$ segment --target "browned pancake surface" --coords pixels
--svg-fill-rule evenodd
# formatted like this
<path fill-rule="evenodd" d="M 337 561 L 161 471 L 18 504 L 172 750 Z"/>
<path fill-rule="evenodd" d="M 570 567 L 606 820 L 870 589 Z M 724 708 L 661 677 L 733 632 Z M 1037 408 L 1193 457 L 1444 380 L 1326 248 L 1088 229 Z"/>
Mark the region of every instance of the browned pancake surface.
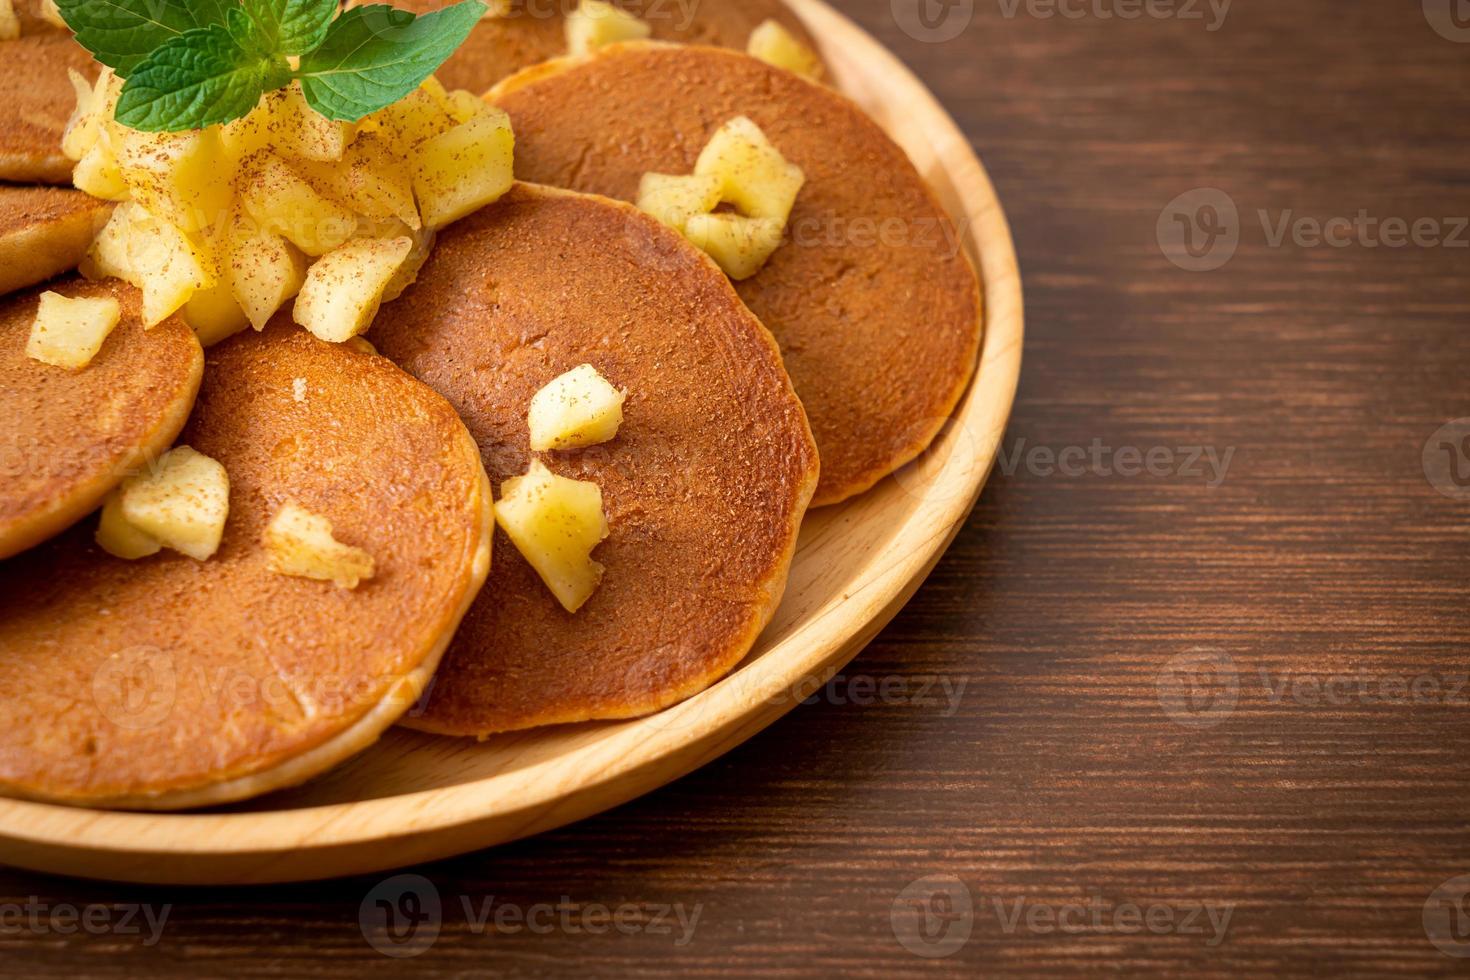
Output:
<path fill-rule="evenodd" d="M 791 216 L 787 241 L 757 276 L 736 285 L 740 295 L 777 338 L 793 381 L 807 410 L 822 458 L 822 481 L 813 505 L 832 504 L 862 491 L 919 453 L 939 429 L 963 392 L 975 362 L 981 329 L 978 281 L 950 222 L 902 150 L 853 104 L 829 90 L 739 54 L 710 48 L 628 45 L 521 84 L 513 78 L 497 101 L 511 116 L 517 140 L 515 168 L 519 178 L 633 201 L 644 172 L 689 173 L 712 132 L 734 116 L 749 115 L 807 178 Z"/>
<path fill-rule="evenodd" d="M 76 802 L 145 805 L 150 796 L 191 791 L 266 772 L 338 736 L 365 716 L 409 672 L 431 667 L 483 575 L 489 526 L 484 476 L 473 442 L 445 401 L 380 357 L 320 342 L 280 319 L 262 335 L 249 331 L 212 348 L 198 406 L 180 441 L 222 462 L 231 479 L 230 512 L 221 549 L 203 564 L 167 551 L 134 563 L 112 558 L 92 545 L 93 521 L 0 567 L 0 785 L 7 793 Z M 372 553 L 377 575 L 354 590 L 270 572 L 261 538 L 266 525 L 288 499 L 334 522 L 336 538 Z"/>
<path fill-rule="evenodd" d="M 445 86 L 481 92 L 519 70 L 566 54 L 565 13 L 578 7 L 578 0 L 513 0 L 505 16 L 487 18 L 477 25 L 465 43 L 436 73 Z M 655 39 L 680 43 L 703 44 L 745 50 L 752 31 L 768 18 L 778 21 L 811 48 L 817 47 L 799 20 L 781 0 L 611 0 L 617 6 L 648 21 Z M 393 0 L 393 5 L 419 13 L 439 10 L 454 0 Z M 363 0 L 354 7 L 378 0 Z"/>
<path fill-rule="evenodd" d="M 199 384 L 204 356 L 192 331 L 176 316 L 147 331 L 143 328 L 140 293 L 116 280 L 97 283 L 71 278 L 46 287 L 65 296 L 113 296 L 122 304 L 122 318 L 89 366 L 75 371 L 34 361 L 24 353 L 42 292 L 36 289 L 0 300 L 0 436 L 0 558 L 40 543 L 90 512 L 136 463 L 165 451 L 186 420 Z"/>
<path fill-rule="evenodd" d="M 529 464 L 527 410 L 534 392 L 567 370 L 588 362 L 627 394 L 622 427 L 614 441 L 584 450 L 540 454 L 554 472 L 600 485 L 611 534 L 592 555 L 607 568 L 602 586 L 575 615 L 565 612 L 503 533 L 498 535 L 489 585 L 463 624 L 435 681 L 427 713 L 408 724 L 440 732 L 476 735 L 542 724 L 641 715 L 692 694 L 723 674 L 746 653 L 781 595 L 799 523 L 816 479 L 816 456 L 802 412 L 766 330 L 746 311 L 715 267 L 673 233 L 627 207 L 603 200 L 518 185 L 505 199 L 446 229 L 415 287 L 381 313 L 369 336 L 380 350 L 450 399 L 478 441 L 493 484 L 525 472 Z"/>
<path fill-rule="evenodd" d="M 74 164 L 62 154 L 60 144 L 65 125 L 77 104 L 67 69 L 76 69 L 93 81 L 100 68 L 68 32 L 37 18 L 27 5 L 21 5 L 21 37 L 12 41 L 0 41 L 0 180 L 24 183 L 70 184 Z"/>
<path fill-rule="evenodd" d="M 0 185 L 0 296 L 43 281 L 75 268 L 85 255 L 98 230 L 105 224 L 113 205 L 78 191 L 54 187 L 23 187 Z"/>

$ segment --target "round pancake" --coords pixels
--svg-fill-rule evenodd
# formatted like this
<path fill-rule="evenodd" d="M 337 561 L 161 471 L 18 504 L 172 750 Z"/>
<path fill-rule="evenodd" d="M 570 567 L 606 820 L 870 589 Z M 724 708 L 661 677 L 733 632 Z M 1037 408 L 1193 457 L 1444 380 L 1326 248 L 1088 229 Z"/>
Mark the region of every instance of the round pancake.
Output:
<path fill-rule="evenodd" d="M 133 563 L 111 557 L 92 544 L 92 521 L 0 568 L 0 793 L 71 804 L 148 809 L 184 808 L 232 801 L 300 782 L 365 747 L 411 706 L 488 571 L 492 523 L 488 485 L 474 443 L 448 403 L 377 355 L 319 341 L 280 318 L 261 334 L 246 332 L 210 349 L 208 372 L 194 415 L 180 441 L 223 463 L 231 480 L 229 517 L 219 553 L 202 563 L 168 551 Z M 287 500 L 332 521 L 336 539 L 369 551 L 377 574 L 354 589 L 270 572 L 261 532 Z"/>
<path fill-rule="evenodd" d="M 56 534 L 94 510 L 134 466 L 156 457 L 169 447 L 187 420 L 199 386 L 205 358 L 193 331 L 177 316 L 147 331 L 143 327 L 140 292 L 116 280 L 95 283 L 72 277 L 46 287 L 65 296 L 113 296 L 121 303 L 122 318 L 89 365 L 75 371 L 34 361 L 24 353 L 42 292 L 36 289 L 0 300 L 0 418 L 5 420 L 0 446 L 0 558 L 9 557 Z"/>
<path fill-rule="evenodd" d="M 73 39 L 71 33 L 35 16 L 33 3 L 20 2 L 16 4 L 21 26 L 20 38 L 0 43 L 0 180 L 24 183 L 71 184 L 74 163 L 63 155 L 60 145 L 65 126 L 76 105 L 76 96 L 67 71 L 74 68 L 93 81 L 100 71 L 90 54 Z"/>
<path fill-rule="evenodd" d="M 736 115 L 752 117 L 787 159 L 803 168 L 807 179 L 791 214 L 786 241 L 757 275 L 735 285 L 742 299 L 775 335 L 812 426 L 822 460 L 822 480 L 812 506 L 834 504 L 863 491 L 920 453 L 940 430 L 967 385 L 976 361 L 981 330 L 981 304 L 977 277 L 947 216 L 901 149 L 853 104 L 832 91 L 738 53 L 711 48 L 641 44 L 617 45 L 590 59 L 567 59 L 509 79 L 489 95 L 513 119 L 517 178 L 634 201 L 644 172 L 688 174 L 713 131 Z"/>
<path fill-rule="evenodd" d="M 435 74 L 449 89 L 467 89 L 478 93 L 522 69 L 567 54 L 564 15 L 578 6 L 579 0 L 508 0 L 507 13 L 482 20 L 455 54 Z M 617 6 L 647 20 L 655 40 L 708 45 L 745 50 L 752 32 L 767 19 L 775 20 L 814 51 L 817 46 L 801 22 L 781 0 L 611 0 Z M 449 5 L 455 0 L 394 0 L 392 5 L 418 13 L 434 11 Z M 348 6 L 360 6 L 381 0 L 361 0 Z"/>
<path fill-rule="evenodd" d="M 52 187 L 0 186 L 0 296 L 42 282 L 77 267 L 89 248 L 96 234 L 106 222 L 115 206 L 78 191 Z"/>
<path fill-rule="evenodd" d="M 560 374 L 587 362 L 628 395 L 617 438 L 588 449 L 540 454 L 553 473 L 599 484 L 611 533 L 591 555 L 607 568 L 599 588 L 576 614 L 567 614 L 502 531 L 488 588 L 464 621 L 421 713 L 405 723 L 432 732 L 476 736 L 546 724 L 639 716 L 690 696 L 722 676 L 744 656 L 780 601 L 800 522 L 817 479 L 817 457 L 806 422 L 769 334 L 742 305 L 716 267 L 681 238 L 630 207 L 601 199 L 519 184 L 500 201 L 446 229 L 414 287 L 380 313 L 370 336 L 381 351 L 450 399 L 475 435 L 493 483 L 525 473 L 531 459 L 527 414 L 532 395 Z"/>

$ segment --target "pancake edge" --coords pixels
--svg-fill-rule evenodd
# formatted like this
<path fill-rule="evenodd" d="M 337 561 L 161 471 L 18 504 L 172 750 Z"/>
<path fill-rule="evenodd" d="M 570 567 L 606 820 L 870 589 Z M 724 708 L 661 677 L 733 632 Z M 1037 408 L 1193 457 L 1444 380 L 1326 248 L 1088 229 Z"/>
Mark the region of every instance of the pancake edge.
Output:
<path fill-rule="evenodd" d="M 803 404 L 796 394 L 774 336 L 740 298 L 732 283 L 712 258 L 679 236 L 718 278 L 724 289 L 757 327 L 785 381 L 785 390 L 800 409 L 803 432 L 812 463 L 798 487 L 786 535 L 787 545 L 774 561 L 770 574 L 753 586 L 766 595 L 743 634 L 727 646 L 727 654 L 697 678 L 638 704 L 611 710 L 594 708 L 550 714 L 510 728 L 472 729 L 438 725 L 419 717 L 401 721 L 400 726 L 428 734 L 484 740 L 495 735 L 556 725 L 593 721 L 617 721 L 649 716 L 702 692 L 729 674 L 748 654 L 778 609 L 786 588 L 799 537 L 799 533 L 820 478 L 820 459 Z M 631 204 L 601 195 L 517 180 L 516 185 L 537 194 L 593 199 L 675 235 L 679 235 Z"/>
<path fill-rule="evenodd" d="M 825 489 L 810 501 L 809 510 L 841 504 L 872 489 L 879 483 L 913 461 L 929 447 L 952 418 L 957 407 L 976 376 L 984 335 L 986 314 L 983 285 L 979 271 L 967 248 L 961 244 L 958 252 L 971 272 L 976 318 L 966 359 L 969 367 L 952 390 L 935 403 L 943 408 L 934 415 L 935 421 L 905 447 L 857 477 L 838 487 Z M 493 105 L 502 97 L 546 79 L 561 75 L 600 58 L 621 52 L 654 49 L 685 49 L 759 61 L 746 53 L 707 45 L 688 45 L 660 41 L 638 40 L 607 45 L 589 54 L 556 58 L 524 69 L 504 79 L 484 94 L 483 100 Z M 908 153 L 860 106 L 834 87 L 787 71 L 791 76 L 846 103 L 899 149 L 937 214 L 941 215 L 959 240 L 954 218 L 939 200 L 933 188 L 914 165 Z M 771 70 L 782 71 L 774 66 L 767 65 Z"/>
<path fill-rule="evenodd" d="M 479 596 L 490 570 L 494 531 L 492 490 L 476 444 L 461 420 L 460 427 L 461 449 L 467 451 L 479 469 L 480 531 L 470 562 L 470 578 L 458 608 L 453 609 L 424 657 L 416 667 L 398 679 L 388 693 L 350 726 L 319 744 L 268 769 L 194 787 L 155 794 L 130 794 L 102 797 L 59 797 L 6 789 L 2 795 L 38 802 L 78 808 L 159 812 L 202 808 L 234 803 L 297 786 L 333 768 L 374 744 L 402 715 L 412 709 L 427 688 L 464 616 Z"/>
<path fill-rule="evenodd" d="M 96 234 L 111 214 L 115 203 L 92 198 L 92 207 L 78 211 L 42 225 L 35 225 L 8 234 L 0 233 L 0 297 L 45 282 L 77 267 L 91 246 Z"/>

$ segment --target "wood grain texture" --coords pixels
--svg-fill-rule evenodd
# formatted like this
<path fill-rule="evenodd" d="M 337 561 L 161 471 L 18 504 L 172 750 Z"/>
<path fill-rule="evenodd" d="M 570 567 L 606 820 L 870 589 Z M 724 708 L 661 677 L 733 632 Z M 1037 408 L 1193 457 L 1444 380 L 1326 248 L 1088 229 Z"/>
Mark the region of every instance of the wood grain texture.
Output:
<path fill-rule="evenodd" d="M 1179 974 L 1463 975 L 1466 961 L 1439 954 L 1424 933 L 1423 906 L 1437 885 L 1470 871 L 1468 692 L 1447 692 L 1465 672 L 1467 503 L 1440 496 L 1424 478 L 1420 450 L 1440 424 L 1466 415 L 1467 251 L 1459 249 L 1271 246 L 1256 216 L 1412 218 L 1470 216 L 1464 116 L 1470 105 L 1470 47 L 1436 35 L 1416 4 L 1238 4 L 1214 33 L 1199 21 L 1042 18 L 983 1 L 958 38 L 930 45 L 905 35 L 885 0 L 838 3 L 925 77 L 983 154 L 1014 227 L 1028 289 L 1028 362 L 1005 448 L 1211 446 L 1236 453 L 1218 488 L 1201 476 L 1043 475 L 1045 464 L 996 473 L 967 527 L 916 597 L 844 675 L 890 682 L 886 698 L 840 683 L 731 754 L 634 804 L 536 839 L 418 869 L 435 883 L 446 907 L 438 942 L 411 962 L 380 957 L 362 938 L 358 906 L 380 878 L 229 892 L 109 886 L 0 871 L 0 903 L 173 903 L 161 942 L 115 932 L 65 936 L 0 919 L 0 971 L 25 975 L 358 976 L 836 976 Z M 692 941 L 676 947 L 677 934 L 475 933 L 459 897 L 529 908 L 541 902 L 702 906 Z M 1054 908 L 1095 899 L 1113 903 L 1236 903 L 1223 943 L 1194 935 L 1006 929 L 991 900 Z M 1227 191 L 1244 219 L 1240 247 L 1228 265 L 1209 274 L 1181 271 L 1160 253 L 1155 225 L 1170 200 L 1200 186 Z M 896 896 L 910 881 L 939 872 L 962 879 L 976 905 L 970 941 L 945 959 L 919 959 L 897 941 L 889 918 Z M 1176 657 L 1201 646 L 1229 654 L 1239 683 L 1236 708 L 1208 729 L 1179 724 L 1161 707 L 1160 680 Z M 1442 693 L 1423 703 L 1402 703 L 1392 679 L 1436 678 Z M 1314 705 L 1311 684 L 1338 677 L 1371 689 Z"/>

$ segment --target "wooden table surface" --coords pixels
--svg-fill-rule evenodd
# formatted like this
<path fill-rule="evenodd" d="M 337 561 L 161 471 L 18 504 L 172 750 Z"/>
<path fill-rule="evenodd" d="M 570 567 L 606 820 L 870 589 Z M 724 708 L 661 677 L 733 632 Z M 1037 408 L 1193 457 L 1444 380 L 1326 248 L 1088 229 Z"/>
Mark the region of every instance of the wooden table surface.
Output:
<path fill-rule="evenodd" d="M 1111 968 L 1127 975 L 1256 973 L 1451 974 L 1470 971 L 1470 582 L 1470 422 L 1436 431 L 1470 414 L 1470 169 L 1470 21 L 1444 1 L 1239 0 L 1225 11 L 1202 0 L 848 0 L 840 5 L 914 67 L 951 109 L 984 158 L 1010 214 L 1026 279 L 1029 335 L 1020 393 L 1001 463 L 966 529 L 911 604 L 833 686 L 740 749 L 649 798 L 545 837 L 413 870 L 427 880 L 370 879 L 224 892 L 103 885 L 0 870 L 0 973 L 35 976 L 603 976 L 1064 975 Z M 362 926 L 382 896 L 418 930 L 391 958 L 368 944 Z"/>

